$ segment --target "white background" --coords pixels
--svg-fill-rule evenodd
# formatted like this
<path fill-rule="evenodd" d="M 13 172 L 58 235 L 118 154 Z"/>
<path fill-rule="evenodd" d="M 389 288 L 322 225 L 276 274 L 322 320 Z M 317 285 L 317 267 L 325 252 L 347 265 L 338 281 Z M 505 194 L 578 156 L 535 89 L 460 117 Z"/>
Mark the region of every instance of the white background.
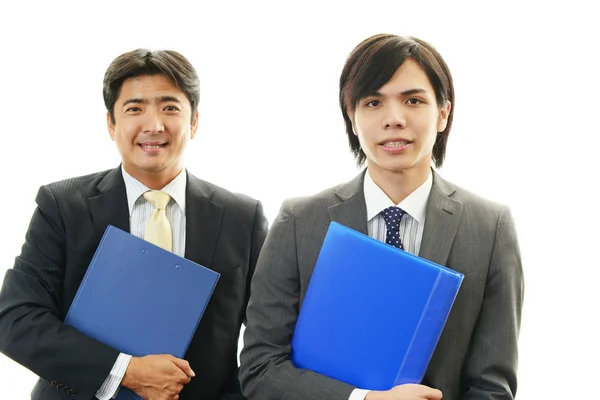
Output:
<path fill-rule="evenodd" d="M 200 128 L 187 153 L 187 167 L 199 177 L 262 200 L 270 222 L 275 217 L 283 198 L 310 194 L 353 177 L 358 172 L 347 146 L 342 117 L 337 104 L 339 75 L 346 57 L 355 45 L 372 34 L 385 32 L 416 36 L 435 44 L 451 68 L 456 88 L 455 118 L 442 175 L 456 184 L 512 207 L 520 240 L 526 280 L 526 293 L 520 344 L 519 399 L 598 399 L 598 361 L 599 279 L 597 198 L 591 195 L 597 181 L 599 79 L 597 13 L 577 2 L 422 2 L 303 2 L 175 2 L 125 2 L 4 2 L 0 9 L 0 130 L 2 134 L 2 221 L 0 257 L 0 279 L 18 254 L 34 207 L 35 194 L 41 184 L 118 166 L 119 156 L 107 133 L 101 91 L 103 74 L 110 61 L 121 53 L 139 47 L 177 49 L 197 66 L 201 81 Z M 0 399 L 26 399 L 36 377 L 29 371 L 0 355 Z"/>

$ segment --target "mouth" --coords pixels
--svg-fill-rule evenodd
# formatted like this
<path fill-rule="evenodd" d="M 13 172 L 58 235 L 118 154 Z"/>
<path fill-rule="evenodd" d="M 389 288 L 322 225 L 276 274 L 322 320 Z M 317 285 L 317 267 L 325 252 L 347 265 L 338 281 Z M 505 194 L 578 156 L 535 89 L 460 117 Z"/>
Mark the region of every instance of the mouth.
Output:
<path fill-rule="evenodd" d="M 387 147 L 400 147 L 405 146 L 411 143 L 411 142 L 404 140 L 399 140 L 395 141 L 388 141 L 380 143 L 380 145 Z"/>
<path fill-rule="evenodd" d="M 143 149 L 146 150 L 154 150 L 163 148 L 167 146 L 167 142 L 146 142 L 144 143 L 138 143 L 137 145 Z"/>
<path fill-rule="evenodd" d="M 157 154 L 168 145 L 168 142 L 161 142 L 155 141 L 153 142 L 147 142 L 137 143 L 137 146 L 139 146 L 141 150 L 147 154 L 151 155 L 153 154 Z"/>
<path fill-rule="evenodd" d="M 393 139 L 395 140 L 390 140 L 379 143 L 379 146 L 383 147 L 384 150 L 388 152 L 395 153 L 404 151 L 407 148 L 412 144 L 412 142 L 407 140 L 401 139 Z"/>

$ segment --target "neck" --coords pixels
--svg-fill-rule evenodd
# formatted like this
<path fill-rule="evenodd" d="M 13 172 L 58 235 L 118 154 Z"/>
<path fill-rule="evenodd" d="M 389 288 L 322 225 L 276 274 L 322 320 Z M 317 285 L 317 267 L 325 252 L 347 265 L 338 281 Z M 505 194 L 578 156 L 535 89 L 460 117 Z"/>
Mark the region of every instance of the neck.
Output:
<path fill-rule="evenodd" d="M 183 167 L 173 171 L 142 171 L 138 170 L 134 171 L 130 171 L 125 165 L 124 167 L 125 171 L 140 182 L 150 189 L 155 190 L 160 190 L 176 178 L 179 174 L 182 171 Z"/>
<path fill-rule="evenodd" d="M 377 186 L 381 188 L 386 195 L 391 199 L 394 204 L 398 204 L 426 181 L 430 173 L 430 168 L 428 164 L 426 168 L 411 168 L 400 171 L 392 171 L 369 165 L 368 172 Z"/>

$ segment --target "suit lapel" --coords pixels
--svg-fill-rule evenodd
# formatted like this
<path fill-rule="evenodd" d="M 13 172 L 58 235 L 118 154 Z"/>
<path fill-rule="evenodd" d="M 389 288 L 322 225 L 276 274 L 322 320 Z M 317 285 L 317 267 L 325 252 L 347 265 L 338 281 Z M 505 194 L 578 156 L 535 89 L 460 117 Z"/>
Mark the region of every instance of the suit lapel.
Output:
<path fill-rule="evenodd" d="M 102 237 L 108 225 L 112 225 L 127 232 L 131 231 L 130 230 L 128 205 L 125 186 L 120 167 L 118 167 L 107 174 L 96 187 L 100 194 L 99 194 L 88 199 L 88 204 L 92 217 L 98 242 Z"/>
<path fill-rule="evenodd" d="M 333 205 L 329 207 L 329 213 L 332 220 L 362 233 L 367 234 L 367 213 L 363 187 L 365 170 L 351 181 L 339 187 L 335 193 L 342 202 Z"/>
<path fill-rule="evenodd" d="M 201 265 L 219 272 L 218 266 L 212 264 L 213 256 L 216 246 L 220 230 L 223 210 L 222 206 L 211 201 L 214 190 L 210 185 L 187 172 L 186 203 L 186 233 L 185 258 L 193 261 Z"/>
<path fill-rule="evenodd" d="M 451 184 L 441 178 L 437 173 L 433 172 L 433 184 L 427 204 L 426 219 L 419 256 L 427 259 L 442 265 L 446 264 L 453 243 L 458 229 L 463 209 L 463 203 L 455 200 L 450 197 L 456 190 Z"/>

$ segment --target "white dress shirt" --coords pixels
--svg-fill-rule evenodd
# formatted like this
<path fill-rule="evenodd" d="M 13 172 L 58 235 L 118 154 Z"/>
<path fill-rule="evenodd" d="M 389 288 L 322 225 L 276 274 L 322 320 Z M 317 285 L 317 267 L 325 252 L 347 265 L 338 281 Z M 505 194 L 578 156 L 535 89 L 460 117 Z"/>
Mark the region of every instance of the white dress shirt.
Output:
<path fill-rule="evenodd" d="M 428 177 L 425 182 L 416 189 L 398 204 L 394 204 L 381 188 L 373 181 L 368 170 L 366 171 L 364 182 L 364 192 L 367 211 L 367 221 L 368 235 L 380 241 L 385 242 L 387 230 L 385 221 L 381 213 L 385 209 L 391 206 L 396 206 L 402 209 L 405 213 L 400 222 L 399 235 L 403 245 L 404 250 L 415 255 L 419 254 L 425 221 L 426 215 L 426 207 L 433 182 L 431 170 Z M 365 397 L 369 390 L 355 389 L 350 395 L 349 400 L 364 400 Z"/>
<path fill-rule="evenodd" d="M 183 257 L 185 252 L 186 224 L 185 211 L 186 207 L 185 198 L 187 179 L 185 169 L 183 169 L 171 182 L 161 189 L 172 197 L 166 208 L 166 215 L 171 227 L 172 233 L 173 253 Z M 126 172 L 122 167 L 121 169 L 125 184 L 129 210 L 130 226 L 130 233 L 135 236 L 143 238 L 147 221 L 154 211 L 154 206 L 141 195 L 150 189 Z M 109 374 L 95 396 L 100 400 L 109 400 L 115 398 L 131 358 L 131 355 L 120 353 Z"/>

